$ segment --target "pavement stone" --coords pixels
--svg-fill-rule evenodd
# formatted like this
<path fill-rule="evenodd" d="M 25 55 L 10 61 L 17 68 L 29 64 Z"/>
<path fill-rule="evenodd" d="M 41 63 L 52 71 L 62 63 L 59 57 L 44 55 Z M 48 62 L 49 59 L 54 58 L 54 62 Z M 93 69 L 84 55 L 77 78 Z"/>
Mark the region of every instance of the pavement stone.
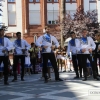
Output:
<path fill-rule="evenodd" d="M 10 85 L 8 86 L 3 85 L 3 80 L 0 80 L 0 100 L 100 100 L 100 94 L 93 95 L 89 95 L 89 90 L 99 90 L 100 92 L 100 81 L 98 81 L 94 80 L 91 76 L 87 81 L 82 81 L 82 79 L 73 79 L 75 75 L 75 73 L 71 72 L 70 73 L 66 72 L 62 73 L 60 73 L 60 77 L 65 81 L 60 82 L 56 82 L 54 79 L 54 75 L 52 72 L 52 80 L 47 83 L 45 83 L 43 82 L 45 81 L 40 79 L 41 75 L 42 74 L 38 74 L 34 75 L 35 74 L 29 75 L 25 75 L 25 80 L 24 82 L 20 81 L 20 76 L 18 76 L 18 81 L 16 82 L 11 82 L 12 78 L 13 79 L 12 75 L 10 78 L 9 76 L 9 81 Z"/>

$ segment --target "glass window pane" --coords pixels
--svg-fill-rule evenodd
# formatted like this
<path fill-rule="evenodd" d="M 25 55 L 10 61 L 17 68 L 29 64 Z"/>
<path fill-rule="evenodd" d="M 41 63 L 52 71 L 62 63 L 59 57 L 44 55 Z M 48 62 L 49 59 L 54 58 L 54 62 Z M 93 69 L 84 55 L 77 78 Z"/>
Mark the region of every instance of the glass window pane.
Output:
<path fill-rule="evenodd" d="M 33 2 L 33 0 L 29 0 L 29 2 Z"/>
<path fill-rule="evenodd" d="M 8 0 L 8 2 L 15 2 L 15 0 Z"/>
<path fill-rule="evenodd" d="M 8 20 L 9 25 L 16 25 L 16 12 L 8 12 L 8 16 L 9 22 Z"/>
<path fill-rule="evenodd" d="M 36 0 L 36 2 L 40 2 L 40 0 Z"/>
<path fill-rule="evenodd" d="M 58 0 L 54 0 L 54 2 L 58 2 Z"/>
<path fill-rule="evenodd" d="M 66 0 L 66 2 L 70 2 L 70 0 Z"/>

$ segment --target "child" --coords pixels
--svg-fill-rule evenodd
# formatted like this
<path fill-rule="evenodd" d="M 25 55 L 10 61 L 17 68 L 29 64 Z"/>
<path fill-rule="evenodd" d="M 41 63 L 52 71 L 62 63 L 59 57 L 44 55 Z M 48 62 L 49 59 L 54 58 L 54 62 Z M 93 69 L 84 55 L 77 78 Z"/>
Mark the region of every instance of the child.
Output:
<path fill-rule="evenodd" d="M 30 54 L 28 52 L 27 55 L 25 58 L 25 75 L 28 69 L 28 74 L 30 75 L 31 64 L 30 61 Z"/>

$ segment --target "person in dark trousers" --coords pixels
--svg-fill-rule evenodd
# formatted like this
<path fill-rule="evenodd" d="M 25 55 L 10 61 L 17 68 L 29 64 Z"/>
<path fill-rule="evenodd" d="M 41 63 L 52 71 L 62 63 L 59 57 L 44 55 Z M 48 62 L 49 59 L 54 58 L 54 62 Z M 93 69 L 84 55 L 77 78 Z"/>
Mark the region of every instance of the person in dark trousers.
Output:
<path fill-rule="evenodd" d="M 80 50 L 82 54 L 82 63 L 84 75 L 84 77 L 83 81 L 86 81 L 87 79 L 87 58 L 89 60 L 92 68 L 93 76 L 94 79 L 99 80 L 99 78 L 97 76 L 95 63 L 98 63 L 96 62 L 95 62 L 92 55 L 92 51 L 95 50 L 96 46 L 92 38 L 87 36 L 87 31 L 88 30 L 84 29 L 82 31 L 82 36 L 80 40 Z"/>
<path fill-rule="evenodd" d="M 13 45 L 15 49 L 14 50 L 14 60 L 13 69 L 14 79 L 11 81 L 14 82 L 17 80 L 17 66 L 20 58 L 21 62 L 21 81 L 24 81 L 24 72 L 25 60 L 25 56 L 27 56 L 26 53 L 26 51 L 30 49 L 30 45 L 28 44 L 26 40 L 22 39 L 21 38 L 21 32 L 17 32 L 16 35 L 17 39 L 13 42 Z"/>
<path fill-rule="evenodd" d="M 74 79 L 79 78 L 79 75 L 78 68 L 79 67 L 80 70 L 80 66 L 79 65 L 78 67 L 78 62 L 80 61 L 79 56 L 77 56 L 77 53 L 79 52 L 77 52 L 79 48 L 80 44 L 77 43 L 79 43 L 79 39 L 77 39 L 75 33 L 73 32 L 70 33 L 72 39 L 69 41 L 67 51 L 68 57 L 69 55 L 69 58 L 72 53 L 72 58 L 73 66 L 76 74 L 76 78 L 75 76 Z M 82 77 L 81 73 L 80 76 L 81 77 Z M 71 54 L 70 55 L 70 53 L 71 53 Z"/>
<path fill-rule="evenodd" d="M 39 51 L 37 45 L 36 47 L 34 43 L 31 43 L 31 48 L 29 50 L 30 54 L 30 58 L 32 66 L 33 73 L 36 74 L 36 67 L 35 69 L 37 61 L 38 57 L 38 53 Z"/>
<path fill-rule="evenodd" d="M 98 76 L 100 76 L 98 72 L 97 59 L 99 59 L 99 68 L 100 66 L 100 51 L 98 47 L 99 47 L 100 43 L 100 33 L 97 33 L 99 32 L 95 30 L 94 34 L 95 32 L 95 41 L 96 47 L 94 51 L 93 52 L 94 61 L 96 62 L 95 65 L 96 63 L 95 67 L 96 65 L 96 72 Z"/>
<path fill-rule="evenodd" d="M 39 37 L 36 42 L 36 45 L 42 48 L 42 52 L 43 64 L 43 73 L 46 84 L 48 82 L 47 69 L 47 64 L 49 59 L 51 63 L 53 68 L 54 68 L 55 76 L 55 80 L 57 81 L 61 81 L 63 80 L 59 78 L 59 74 L 56 61 L 54 53 L 52 50 L 55 48 L 58 48 L 59 46 L 59 44 L 56 38 L 50 34 L 50 27 L 47 26 L 45 29 L 46 30 L 45 34 Z M 54 45 L 52 45 L 52 43 L 53 41 Z"/>
<path fill-rule="evenodd" d="M 0 30 L 0 65 L 3 61 L 4 67 L 4 83 L 5 85 L 9 85 L 8 80 L 8 72 L 9 74 L 8 67 L 8 60 L 9 58 L 8 53 L 13 47 L 12 43 L 8 38 L 4 37 L 4 30 L 2 27 Z"/>

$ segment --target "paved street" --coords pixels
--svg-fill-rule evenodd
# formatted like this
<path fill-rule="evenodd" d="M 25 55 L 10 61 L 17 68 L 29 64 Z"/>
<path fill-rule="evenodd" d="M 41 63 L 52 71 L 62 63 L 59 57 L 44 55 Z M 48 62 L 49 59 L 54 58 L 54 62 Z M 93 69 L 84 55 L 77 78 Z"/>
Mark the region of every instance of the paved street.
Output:
<path fill-rule="evenodd" d="M 91 93 L 89 96 L 89 90 L 98 90 L 100 91 L 100 81 L 96 81 L 91 78 L 89 78 L 89 80 L 85 82 L 80 79 L 76 80 L 76 79 L 74 80 L 73 78 L 75 74 L 70 72 L 71 73 L 60 73 L 60 77 L 65 81 L 61 82 L 56 82 L 55 83 L 53 73 L 52 76 L 52 80 L 48 83 L 44 83 L 44 81 L 40 79 L 41 75 L 42 74 L 30 75 L 26 75 L 25 77 L 25 81 L 23 82 L 20 81 L 20 77 L 18 75 L 18 81 L 14 83 L 12 82 L 11 81 L 13 77 L 10 77 L 9 80 L 10 85 L 8 86 L 4 86 L 3 84 L 3 80 L 0 80 L 0 100 L 100 100 L 100 92 L 99 93 L 99 94 L 92 95 Z"/>

